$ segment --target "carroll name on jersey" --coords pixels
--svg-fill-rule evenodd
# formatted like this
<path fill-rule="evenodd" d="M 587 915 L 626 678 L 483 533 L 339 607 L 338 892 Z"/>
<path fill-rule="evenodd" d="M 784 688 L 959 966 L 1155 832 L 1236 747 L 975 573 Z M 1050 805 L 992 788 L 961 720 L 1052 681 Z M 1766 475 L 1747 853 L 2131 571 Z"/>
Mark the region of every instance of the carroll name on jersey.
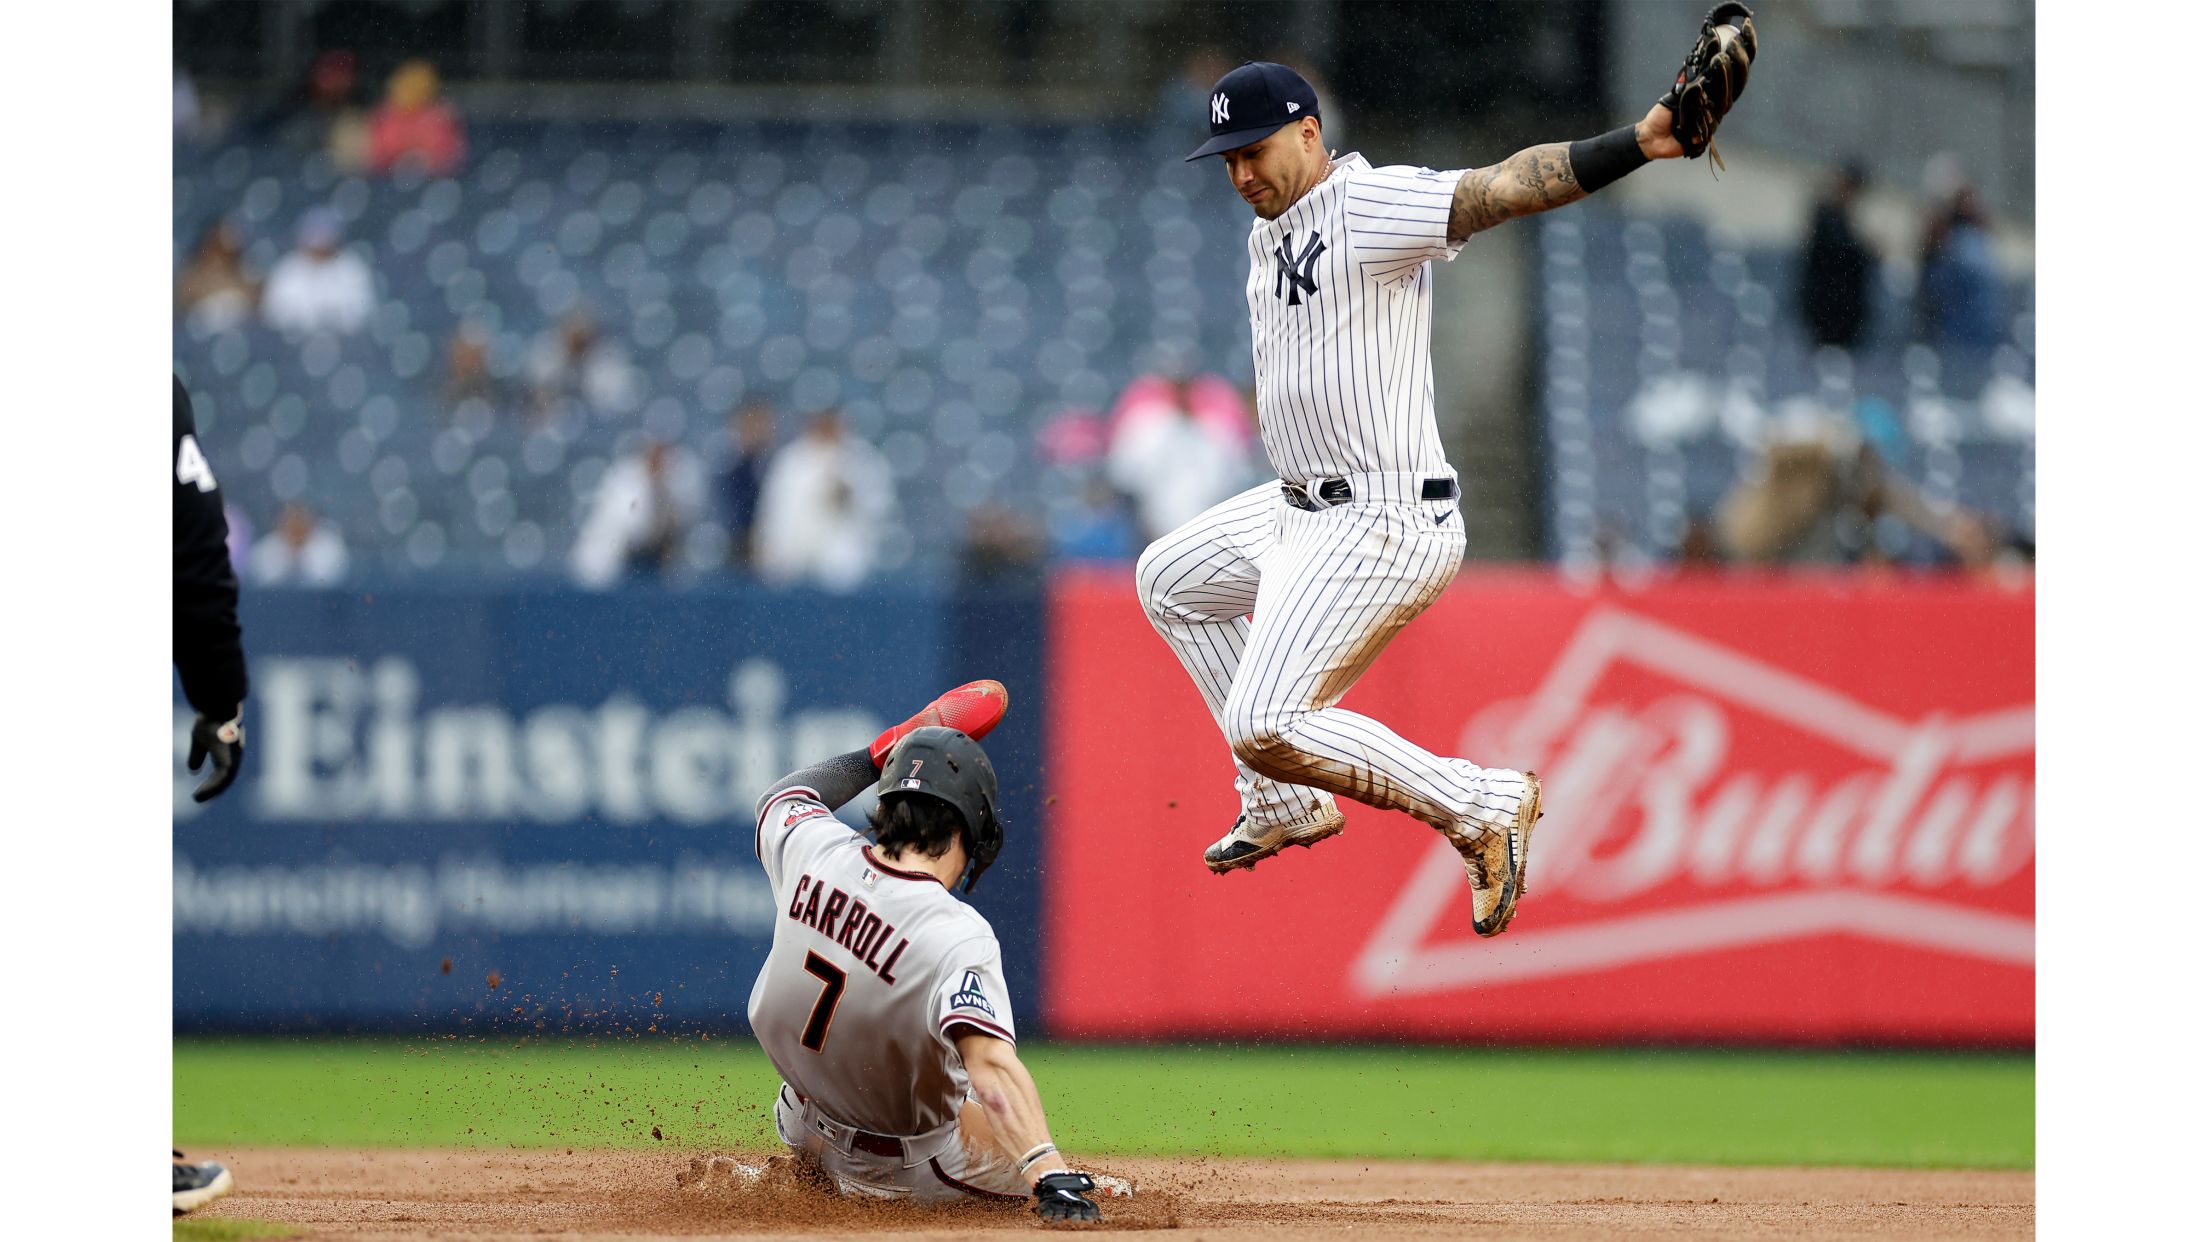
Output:
<path fill-rule="evenodd" d="M 900 938 L 884 953 L 898 929 L 869 908 L 864 900 L 850 896 L 840 888 L 815 880 L 811 874 L 800 875 L 786 916 L 810 928 L 846 951 L 858 962 L 886 983 L 896 983 L 893 971 L 909 945 L 909 939 Z"/>

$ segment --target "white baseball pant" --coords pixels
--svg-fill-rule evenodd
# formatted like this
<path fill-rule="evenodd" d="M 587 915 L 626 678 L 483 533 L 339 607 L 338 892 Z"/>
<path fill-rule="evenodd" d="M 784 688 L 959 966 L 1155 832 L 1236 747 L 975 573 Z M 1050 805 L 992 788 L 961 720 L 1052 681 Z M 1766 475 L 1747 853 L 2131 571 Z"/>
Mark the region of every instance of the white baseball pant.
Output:
<path fill-rule="evenodd" d="M 1332 809 L 1335 794 L 1408 814 L 1438 829 L 1476 823 L 1508 828 L 1526 791 L 1522 773 L 1432 754 L 1369 718 L 1336 706 L 1395 635 L 1439 597 L 1461 565 L 1465 537 L 1455 501 L 1353 500 L 1312 512 L 1289 504 L 1275 481 L 1231 497 L 1154 542 L 1137 563 L 1137 589 L 1149 619 L 1192 677 L 1234 754 L 1243 812 L 1260 827 L 1303 821 Z M 1412 476 L 1364 476 L 1395 485 L 1385 490 L 1413 498 L 1419 494 Z"/>

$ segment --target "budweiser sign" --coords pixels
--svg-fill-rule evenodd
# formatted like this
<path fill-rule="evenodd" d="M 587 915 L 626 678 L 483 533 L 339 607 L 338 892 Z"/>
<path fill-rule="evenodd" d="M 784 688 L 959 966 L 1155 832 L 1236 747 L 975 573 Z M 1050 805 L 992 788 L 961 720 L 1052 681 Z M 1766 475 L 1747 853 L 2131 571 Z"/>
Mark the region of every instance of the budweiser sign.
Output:
<path fill-rule="evenodd" d="M 1344 835 L 1226 878 L 1208 875 L 1196 859 L 1237 814 L 1229 756 L 1195 692 L 1115 579 L 1069 577 L 1054 592 L 1049 786 L 1054 860 L 1047 884 L 1046 1011 L 1054 1034 L 1085 1036 L 1293 1035 L 1315 1037 L 2017 1042 L 2033 1036 L 2034 730 L 2032 596 L 1952 582 L 1870 586 L 1790 580 L 1714 580 L 1580 591 L 1545 575 L 1470 572 L 1393 644 L 1344 701 L 1431 750 L 1543 773 L 1547 813 L 1535 837 L 1529 895 L 1506 937 L 1475 938 L 1461 859 L 1423 824 L 1349 802 Z"/>
<path fill-rule="evenodd" d="M 1604 607 L 1589 614 L 1532 696 L 1486 708 L 1464 731 L 1460 755 L 1508 755 L 1543 772 L 1548 793 L 1529 890 L 1540 901 L 1635 909 L 1543 929 L 1534 919 L 1497 941 L 1419 942 L 1438 909 L 1464 902 L 1462 859 L 1438 838 L 1424 853 L 1395 903 L 1373 929 L 1350 972 L 1353 990 L 1367 996 L 1443 991 L 1484 983 L 1580 972 L 1716 949 L 1840 933 L 2023 966 L 2033 963 L 2034 920 L 1971 900 L 2027 872 L 2033 863 L 2034 708 L 2029 701 L 1965 715 L 1898 716 L 1805 677 L 1631 612 Z M 1832 747 L 1837 761 L 1820 771 L 1797 764 L 1805 741 Z M 1621 672 L 1640 675 L 1631 702 L 1607 698 L 1604 686 Z M 1786 735 L 1786 747 L 1742 743 L 1775 733 Z"/>

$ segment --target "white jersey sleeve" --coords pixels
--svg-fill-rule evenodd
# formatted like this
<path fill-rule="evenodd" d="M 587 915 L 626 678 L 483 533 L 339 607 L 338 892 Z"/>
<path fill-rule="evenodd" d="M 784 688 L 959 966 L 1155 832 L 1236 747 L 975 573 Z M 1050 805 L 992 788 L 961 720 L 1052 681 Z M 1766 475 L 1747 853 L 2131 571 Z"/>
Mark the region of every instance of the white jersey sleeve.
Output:
<path fill-rule="evenodd" d="M 940 1043 L 956 1049 L 952 1033 L 964 1025 L 1013 1044 L 1017 1041 L 1003 972 L 1000 947 L 992 934 L 963 942 L 944 958 L 944 969 L 934 989 L 929 1022 Z"/>
<path fill-rule="evenodd" d="M 790 851 L 791 841 L 806 833 L 831 830 L 841 837 L 854 836 L 851 830 L 834 817 L 833 811 L 822 802 L 817 792 L 808 787 L 795 785 L 773 791 L 763 799 L 755 830 L 755 851 L 776 891 L 781 891 L 784 883 L 784 861 Z"/>
<path fill-rule="evenodd" d="M 1352 251 L 1363 277 L 1386 285 L 1410 278 L 1430 259 L 1453 260 L 1464 245 L 1446 238 L 1454 192 L 1464 170 L 1438 171 L 1421 167 L 1399 165 L 1354 170 L 1344 198 L 1344 216 Z"/>

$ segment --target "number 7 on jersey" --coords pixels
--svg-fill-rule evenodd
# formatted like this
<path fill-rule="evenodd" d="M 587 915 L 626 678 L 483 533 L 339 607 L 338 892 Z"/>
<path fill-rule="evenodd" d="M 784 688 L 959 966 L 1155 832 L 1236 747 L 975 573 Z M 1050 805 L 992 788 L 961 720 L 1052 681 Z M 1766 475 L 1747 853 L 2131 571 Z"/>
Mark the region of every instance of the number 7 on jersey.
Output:
<path fill-rule="evenodd" d="M 822 994 L 813 1006 L 800 1040 L 801 1046 L 815 1053 L 822 1053 L 835 1010 L 846 987 L 847 973 L 813 952 L 808 952 L 804 964 L 805 971 L 822 980 L 824 984 Z"/>

